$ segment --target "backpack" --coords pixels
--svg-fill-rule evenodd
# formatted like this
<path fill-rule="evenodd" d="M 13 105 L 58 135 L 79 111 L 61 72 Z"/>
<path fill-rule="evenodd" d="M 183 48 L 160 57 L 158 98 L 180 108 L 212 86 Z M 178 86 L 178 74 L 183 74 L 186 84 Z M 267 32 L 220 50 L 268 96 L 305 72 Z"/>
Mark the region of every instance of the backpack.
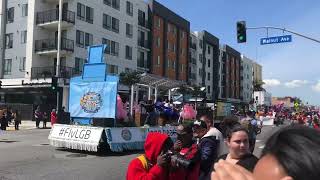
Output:
<path fill-rule="evenodd" d="M 145 156 L 146 155 L 141 155 L 137 157 L 140 161 L 142 164 L 144 169 L 147 171 L 149 170 L 149 167 L 148 162 Z"/>

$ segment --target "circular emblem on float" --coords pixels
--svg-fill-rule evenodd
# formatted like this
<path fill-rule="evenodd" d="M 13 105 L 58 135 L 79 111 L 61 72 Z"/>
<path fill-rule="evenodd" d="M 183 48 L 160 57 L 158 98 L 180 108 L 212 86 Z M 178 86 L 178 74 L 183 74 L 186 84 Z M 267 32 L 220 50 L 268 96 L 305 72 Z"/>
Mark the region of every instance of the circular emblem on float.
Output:
<path fill-rule="evenodd" d="M 132 137 L 132 135 L 130 131 L 131 130 L 125 129 L 123 129 L 121 133 L 122 138 L 127 141 L 130 141 Z"/>
<path fill-rule="evenodd" d="M 95 92 L 89 92 L 85 94 L 84 94 L 82 98 L 80 100 L 80 105 L 84 112 L 89 113 L 97 113 L 100 109 L 102 105 L 102 99 L 100 94 Z"/>

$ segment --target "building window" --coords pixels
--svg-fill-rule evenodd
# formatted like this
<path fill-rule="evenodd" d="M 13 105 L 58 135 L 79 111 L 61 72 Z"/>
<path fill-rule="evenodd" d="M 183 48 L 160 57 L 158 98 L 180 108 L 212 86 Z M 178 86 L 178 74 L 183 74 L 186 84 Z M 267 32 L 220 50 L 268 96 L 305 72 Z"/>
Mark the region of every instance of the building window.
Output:
<path fill-rule="evenodd" d="M 84 47 L 84 43 L 85 45 L 84 40 L 84 32 L 77 30 L 76 33 L 76 43 L 78 47 Z"/>
<path fill-rule="evenodd" d="M 199 60 L 202 64 L 203 61 L 203 57 L 202 54 L 199 54 Z"/>
<path fill-rule="evenodd" d="M 180 35 L 181 33 L 181 38 L 182 40 L 185 36 L 185 32 L 181 32 Z"/>
<path fill-rule="evenodd" d="M 212 60 L 208 59 L 208 66 L 210 69 L 210 65 L 211 61 Z"/>
<path fill-rule="evenodd" d="M 82 3 L 77 3 L 77 17 L 79 20 L 83 20 L 84 22 L 85 18 L 85 9 L 86 11 L 85 5 L 81 4 Z"/>
<path fill-rule="evenodd" d="M 203 41 L 201 40 L 200 39 L 199 44 L 200 48 L 203 48 Z"/>
<path fill-rule="evenodd" d="M 182 47 L 180 51 L 181 56 L 185 55 L 184 54 L 184 49 Z"/>
<path fill-rule="evenodd" d="M 5 59 L 4 64 L 4 75 L 10 75 L 11 74 L 12 64 L 12 59 Z"/>
<path fill-rule="evenodd" d="M 126 46 L 126 48 L 124 49 L 126 49 L 125 53 L 126 55 L 126 59 L 131 60 L 132 60 L 132 47 L 128 46 Z"/>
<path fill-rule="evenodd" d="M 208 48 L 208 54 L 212 53 L 210 51 L 210 49 L 211 49 L 209 45 Z"/>
<path fill-rule="evenodd" d="M 19 67 L 20 72 L 21 71 L 25 71 L 26 57 L 22 57 L 20 60 Z"/>
<path fill-rule="evenodd" d="M 90 7 L 87 6 L 86 9 L 86 22 L 93 24 L 94 13 L 94 9 Z"/>
<path fill-rule="evenodd" d="M 117 33 L 119 33 L 119 20 L 113 17 L 112 18 L 112 31 L 113 31 Z"/>
<path fill-rule="evenodd" d="M 160 47 L 160 37 L 157 37 L 156 40 L 156 47 Z"/>
<path fill-rule="evenodd" d="M 6 34 L 5 37 L 5 44 L 6 46 L 5 45 L 6 49 L 9 49 L 13 48 L 13 33 L 8 33 L 10 34 Z"/>
<path fill-rule="evenodd" d="M 140 10 L 138 10 L 138 25 L 143 26 L 143 27 L 147 25 L 146 24 L 145 12 L 144 12 Z"/>
<path fill-rule="evenodd" d="M 7 25 L 9 23 L 13 23 L 14 21 L 14 7 L 10 7 L 12 8 L 7 9 Z"/>
<path fill-rule="evenodd" d="M 112 25 L 112 21 L 111 18 L 112 20 L 111 16 L 104 14 L 103 15 L 103 28 L 110 30 L 111 30 Z"/>
<path fill-rule="evenodd" d="M 157 65 L 160 66 L 160 56 L 157 56 Z"/>
<path fill-rule="evenodd" d="M 132 38 L 133 34 L 133 25 L 126 23 L 126 36 L 130 38 Z"/>
<path fill-rule="evenodd" d="M 27 31 L 25 30 L 26 31 L 21 31 L 21 44 L 25 44 L 27 41 Z"/>
<path fill-rule="evenodd" d="M 172 62 L 172 69 L 175 69 L 176 67 L 176 63 L 174 59 Z"/>
<path fill-rule="evenodd" d="M 111 41 L 107 39 L 103 38 L 102 40 L 102 44 L 108 45 L 107 46 L 104 53 L 109 54 L 111 54 Z"/>
<path fill-rule="evenodd" d="M 137 62 L 138 66 L 139 67 L 145 68 L 145 62 L 144 57 L 145 59 L 144 54 L 144 52 L 140 52 L 139 50 L 138 54 L 138 58 L 137 56 L 138 60 Z"/>
<path fill-rule="evenodd" d="M 85 33 L 85 45 L 86 47 L 89 46 L 93 45 L 93 35 L 89 33 Z"/>
<path fill-rule="evenodd" d="M 75 57 L 75 73 L 77 74 L 81 74 L 83 70 L 83 67 L 86 62 L 86 59 L 82 59 L 82 58 Z"/>
<path fill-rule="evenodd" d="M 171 32 L 171 27 L 169 23 L 168 23 L 167 27 L 167 31 L 168 33 Z"/>
<path fill-rule="evenodd" d="M 22 17 L 28 16 L 28 4 L 23 4 L 22 7 Z"/>
<path fill-rule="evenodd" d="M 126 4 L 126 11 L 129 16 L 133 16 L 133 4 L 131 2 L 127 1 Z"/>
<path fill-rule="evenodd" d="M 208 92 L 209 95 L 211 91 L 211 87 L 210 86 L 206 87 L 208 88 L 207 92 Z"/>
<path fill-rule="evenodd" d="M 108 73 L 113 74 L 118 74 L 118 66 L 114 65 L 108 65 Z"/>
<path fill-rule="evenodd" d="M 145 38 L 145 32 L 139 30 L 138 33 L 138 46 L 145 47 L 147 47 L 147 44 Z"/>
<path fill-rule="evenodd" d="M 156 23 L 156 27 L 159 28 L 161 27 L 161 21 L 160 17 L 158 17 Z"/>
<path fill-rule="evenodd" d="M 199 68 L 199 76 L 202 76 L 202 70 L 203 69 Z"/>
<path fill-rule="evenodd" d="M 105 53 L 108 54 L 115 56 L 118 56 L 119 54 L 119 43 L 114 41 L 113 41 L 103 38 L 102 40 L 102 44 L 106 44 L 107 46 L 106 50 L 105 48 Z"/>
<path fill-rule="evenodd" d="M 111 55 L 118 56 L 119 54 L 119 43 L 114 41 L 111 41 Z"/>
<path fill-rule="evenodd" d="M 167 51 L 170 52 L 170 43 L 171 42 L 167 41 Z"/>
<path fill-rule="evenodd" d="M 120 0 L 112 0 L 112 7 L 115 9 L 120 10 Z"/>
<path fill-rule="evenodd" d="M 167 67 L 169 70 L 170 66 L 170 59 L 167 59 Z"/>
<path fill-rule="evenodd" d="M 103 0 L 104 4 L 105 4 L 109 6 L 111 6 L 111 0 Z"/>
<path fill-rule="evenodd" d="M 176 46 L 177 45 L 173 44 L 172 49 L 173 52 L 176 52 Z"/>
<path fill-rule="evenodd" d="M 181 64 L 180 67 L 180 72 L 183 73 L 185 69 L 184 64 Z"/>
<path fill-rule="evenodd" d="M 210 73 L 208 71 L 207 80 L 210 81 Z"/>

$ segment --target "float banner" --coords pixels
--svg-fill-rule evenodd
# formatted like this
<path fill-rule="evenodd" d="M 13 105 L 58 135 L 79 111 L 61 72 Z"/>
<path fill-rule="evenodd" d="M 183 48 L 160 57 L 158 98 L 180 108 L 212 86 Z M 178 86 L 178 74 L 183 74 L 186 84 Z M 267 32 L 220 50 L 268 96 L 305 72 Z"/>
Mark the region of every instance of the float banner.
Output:
<path fill-rule="evenodd" d="M 59 124 L 55 124 L 51 130 L 48 138 L 50 143 L 50 145 L 57 147 L 63 147 L 73 149 L 97 152 L 102 133 L 104 129 L 104 128 L 97 127 L 83 126 L 65 125 Z"/>
<path fill-rule="evenodd" d="M 170 127 L 152 127 L 148 128 L 140 127 L 135 127 L 113 128 L 106 128 L 105 130 L 107 138 L 107 141 L 110 147 L 111 151 L 116 152 L 122 152 L 125 150 L 143 150 L 144 148 L 144 144 L 146 137 L 149 132 L 156 132 L 165 133 L 169 135 L 174 141 L 177 137 L 176 132 L 176 127 L 172 126 Z"/>
<path fill-rule="evenodd" d="M 69 108 L 71 117 L 92 118 L 115 118 L 116 112 L 116 106 L 117 86 L 117 82 L 75 82 L 70 84 L 70 106 Z"/>

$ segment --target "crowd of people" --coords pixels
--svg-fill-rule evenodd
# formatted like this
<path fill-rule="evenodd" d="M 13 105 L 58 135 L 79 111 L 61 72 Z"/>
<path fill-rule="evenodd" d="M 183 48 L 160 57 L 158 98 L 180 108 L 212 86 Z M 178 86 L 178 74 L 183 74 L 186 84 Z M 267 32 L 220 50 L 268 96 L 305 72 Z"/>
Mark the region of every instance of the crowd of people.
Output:
<path fill-rule="evenodd" d="M 145 143 L 145 154 L 133 160 L 129 165 L 127 175 L 127 180 L 148 179 L 158 179 L 193 180 L 195 179 L 206 180 L 210 179 L 211 173 L 214 170 L 212 165 L 219 159 L 223 159 L 227 161 L 234 162 L 244 166 L 249 170 L 252 171 L 258 159 L 252 154 L 250 146 L 250 137 L 249 130 L 245 128 L 237 118 L 232 116 L 225 118 L 219 129 L 214 127 L 214 121 L 208 116 L 204 115 L 200 119 L 195 121 L 191 124 L 180 124 L 177 128 L 177 139 L 174 144 L 168 135 L 157 133 L 149 133 Z"/>
<path fill-rule="evenodd" d="M 20 114 L 18 110 L 13 111 L 11 108 L 7 108 L 7 109 L 0 110 L 0 118 L 1 130 L 6 130 L 9 126 L 10 124 L 14 124 L 15 128 L 15 130 L 19 130 L 19 126 L 21 123 L 21 118 Z"/>
<path fill-rule="evenodd" d="M 204 116 L 190 124 L 180 124 L 177 128 L 177 139 L 174 143 L 170 137 L 165 134 L 157 133 L 149 133 L 146 139 L 144 147 L 146 153 L 130 161 L 127 171 L 127 180 L 198 180 L 262 180 L 266 179 L 285 180 L 303 180 L 301 179 L 316 180 L 320 175 L 317 169 L 320 165 L 320 161 L 316 157 L 320 152 L 320 141 L 319 139 L 320 131 L 305 126 L 297 125 L 288 126 L 283 128 L 274 134 L 268 139 L 260 159 L 253 154 L 257 134 L 258 134 L 258 122 L 255 118 L 255 113 L 250 112 L 246 117 L 241 118 L 234 116 L 229 116 L 224 119 L 218 129 L 213 126 L 214 122 L 210 117 Z"/>

